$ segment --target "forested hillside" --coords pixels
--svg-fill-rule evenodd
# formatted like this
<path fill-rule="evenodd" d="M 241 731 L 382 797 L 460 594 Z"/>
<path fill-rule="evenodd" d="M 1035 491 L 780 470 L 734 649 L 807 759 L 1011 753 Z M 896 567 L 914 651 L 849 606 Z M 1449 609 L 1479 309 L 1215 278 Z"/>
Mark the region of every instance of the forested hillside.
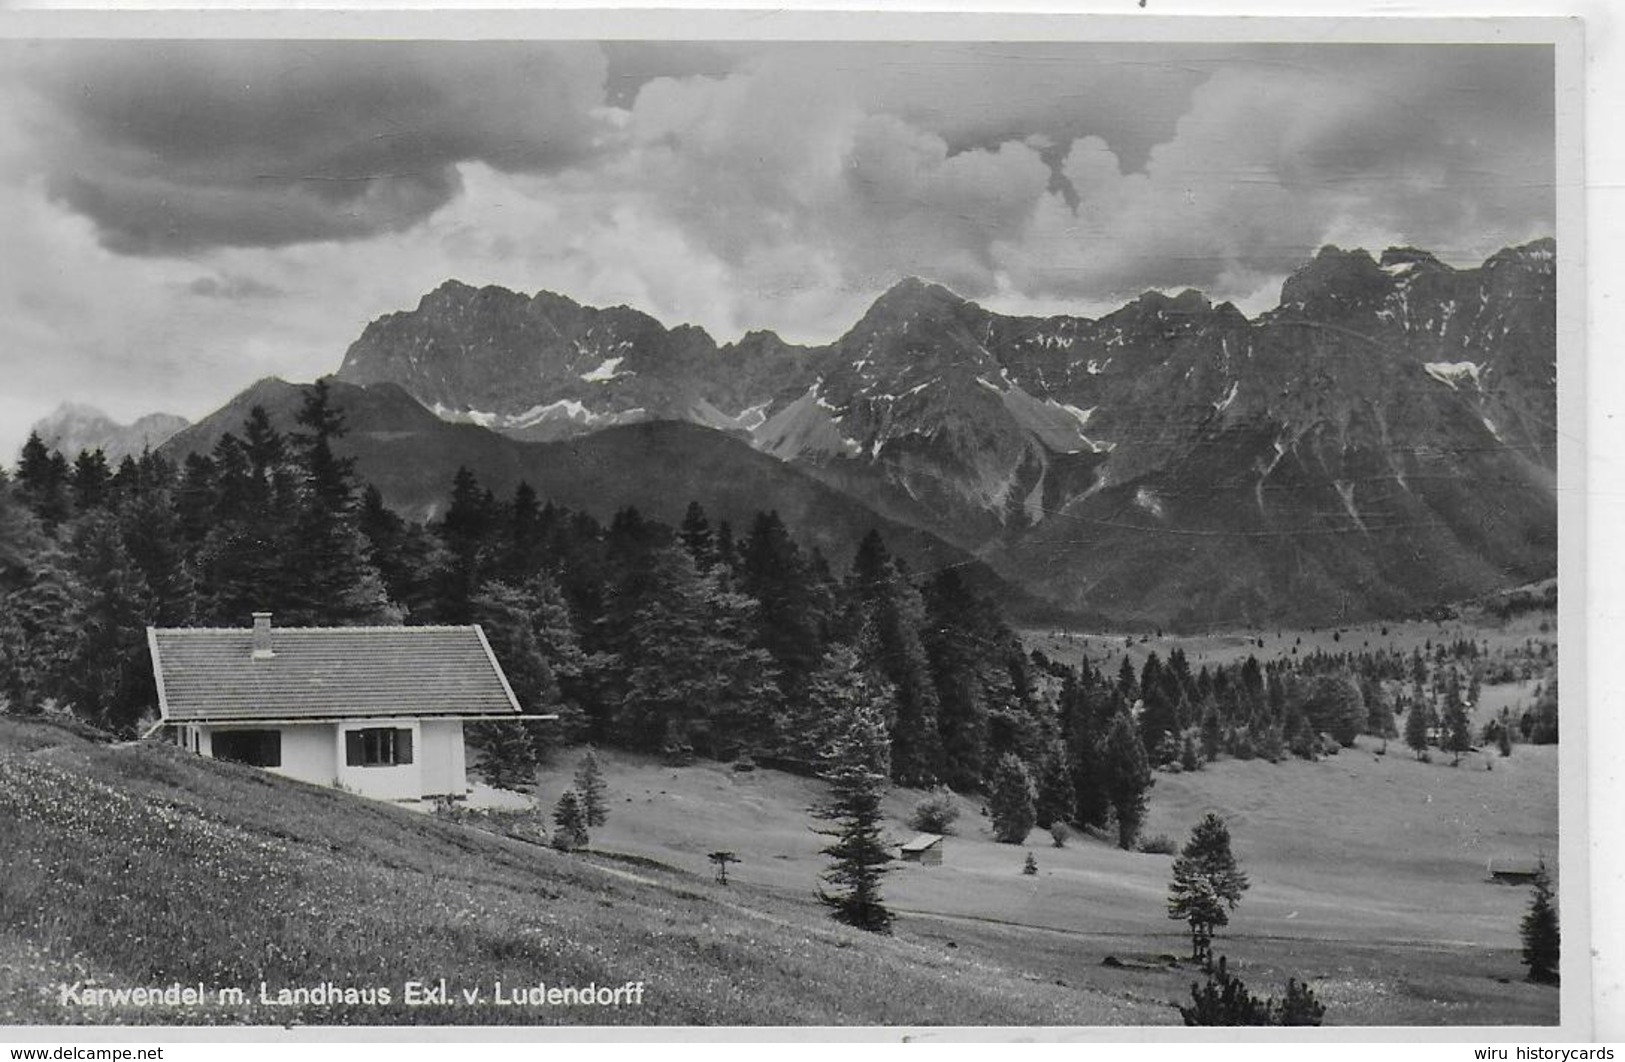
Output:
<path fill-rule="evenodd" d="M 1014 768 L 1032 791 L 1038 824 L 1114 825 L 1125 848 L 1134 844 L 1156 766 L 1193 770 L 1219 757 L 1315 757 L 1364 733 L 1399 737 L 1395 715 L 1407 713 L 1419 754 L 1436 745 L 1458 754 L 1477 740 L 1556 740 L 1556 680 L 1547 681 L 1534 710 L 1469 729 L 1468 712 L 1483 682 L 1546 679 L 1554 665 L 1548 646 L 1490 660 L 1473 641 L 1415 649 L 1306 654 L 1193 668 L 1181 650 L 1109 668 L 1107 655 L 1067 662 L 1025 649 L 994 604 L 971 590 L 955 566 L 914 572 L 872 531 L 840 571 L 770 510 L 737 528 L 693 505 L 675 528 L 623 507 L 606 523 L 538 497 L 526 482 L 500 497 L 464 468 L 452 478 L 441 518 L 420 524 L 392 512 L 334 448 L 347 430 L 325 384 L 308 390 L 294 424 L 280 425 L 255 406 L 239 429 L 177 466 L 149 452 L 111 468 L 96 450 L 69 459 L 31 439 L 12 481 L 0 486 L 0 688 L 11 711 L 29 713 L 53 704 L 115 733 L 130 735 L 156 712 L 145 626 L 243 626 L 255 610 L 273 611 L 279 625 L 478 623 L 484 627 L 526 712 L 559 719 L 488 727 L 477 736 L 488 778 L 523 786 L 546 749 L 589 741 L 683 759 L 744 757 L 811 774 L 840 719 L 860 699 L 885 721 L 894 781 L 983 792 Z"/>

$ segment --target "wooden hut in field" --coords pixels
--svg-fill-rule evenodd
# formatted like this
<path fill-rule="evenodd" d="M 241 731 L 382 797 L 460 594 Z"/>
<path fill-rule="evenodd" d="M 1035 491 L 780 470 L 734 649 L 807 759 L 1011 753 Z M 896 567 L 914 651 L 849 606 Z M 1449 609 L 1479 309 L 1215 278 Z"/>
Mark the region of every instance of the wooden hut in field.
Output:
<path fill-rule="evenodd" d="M 1497 883 L 1512 885 L 1528 885 L 1533 883 L 1540 870 L 1538 861 L 1522 858 L 1493 858 L 1488 861 L 1487 870 L 1490 878 Z"/>
<path fill-rule="evenodd" d="M 919 863 L 923 865 L 941 865 L 943 858 L 943 836 L 935 834 L 922 833 L 900 847 L 902 861 Z"/>

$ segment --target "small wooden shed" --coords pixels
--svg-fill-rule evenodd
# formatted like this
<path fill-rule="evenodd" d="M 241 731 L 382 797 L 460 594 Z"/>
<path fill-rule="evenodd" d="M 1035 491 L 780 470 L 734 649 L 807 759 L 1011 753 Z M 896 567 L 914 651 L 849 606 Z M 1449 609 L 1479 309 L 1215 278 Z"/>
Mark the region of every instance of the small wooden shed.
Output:
<path fill-rule="evenodd" d="M 919 863 L 923 865 L 941 865 L 943 857 L 943 836 L 935 834 L 922 833 L 901 846 L 900 850 L 903 861 Z"/>
<path fill-rule="evenodd" d="M 1537 861 L 1521 858 L 1493 858 L 1488 861 L 1487 869 L 1490 878 L 1497 883 L 1513 885 L 1525 885 L 1532 884 L 1539 872 L 1540 867 Z"/>

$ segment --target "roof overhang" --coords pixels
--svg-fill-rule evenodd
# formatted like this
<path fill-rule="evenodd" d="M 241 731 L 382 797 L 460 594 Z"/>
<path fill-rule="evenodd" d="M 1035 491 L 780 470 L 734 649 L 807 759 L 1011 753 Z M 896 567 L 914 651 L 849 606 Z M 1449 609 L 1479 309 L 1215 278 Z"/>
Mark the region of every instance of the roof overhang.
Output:
<path fill-rule="evenodd" d="M 558 714 L 530 715 L 514 712 L 506 713 L 459 714 L 406 713 L 390 715 L 343 715 L 284 717 L 195 717 L 164 719 L 155 724 L 153 730 L 169 725 L 247 725 L 256 726 L 368 722 L 392 719 L 404 719 L 434 721 L 504 721 L 515 722 L 538 721 L 557 721 Z"/>

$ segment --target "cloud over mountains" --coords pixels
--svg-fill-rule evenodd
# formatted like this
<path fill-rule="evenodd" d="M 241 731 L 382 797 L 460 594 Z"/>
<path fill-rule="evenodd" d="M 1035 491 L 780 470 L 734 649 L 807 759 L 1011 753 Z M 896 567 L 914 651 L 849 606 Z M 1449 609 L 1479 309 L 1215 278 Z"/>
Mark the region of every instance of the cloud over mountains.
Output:
<path fill-rule="evenodd" d="M 1250 309 L 1272 303 L 1285 271 L 1321 244 L 1423 244 L 1460 263 L 1553 230 L 1553 54 L 1546 46 L 845 43 L 130 41 L 0 42 L 0 214 L 15 223 L 0 266 L 27 279 L 0 292 L 0 341 L 91 373 L 157 354 L 131 337 L 162 335 L 168 364 L 199 367 L 214 397 L 269 370 L 293 375 L 328 363 L 364 320 L 449 276 L 643 306 L 670 319 L 698 321 L 725 338 L 759 326 L 818 341 L 902 275 L 920 275 L 1007 310 L 1096 312 L 1146 288 L 1198 287 Z"/>

